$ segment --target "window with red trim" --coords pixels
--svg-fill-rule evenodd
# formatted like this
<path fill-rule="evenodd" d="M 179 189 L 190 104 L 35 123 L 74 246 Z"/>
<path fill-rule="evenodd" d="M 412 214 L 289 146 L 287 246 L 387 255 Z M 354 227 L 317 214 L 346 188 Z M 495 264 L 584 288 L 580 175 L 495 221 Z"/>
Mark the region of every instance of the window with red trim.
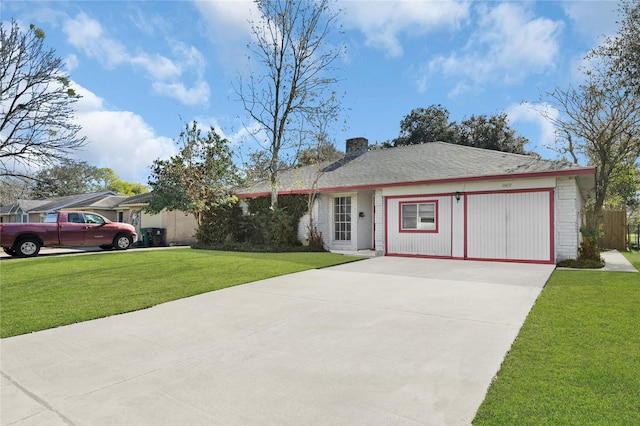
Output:
<path fill-rule="evenodd" d="M 437 202 L 431 202 L 400 203 L 400 231 L 426 231 L 437 232 Z"/>

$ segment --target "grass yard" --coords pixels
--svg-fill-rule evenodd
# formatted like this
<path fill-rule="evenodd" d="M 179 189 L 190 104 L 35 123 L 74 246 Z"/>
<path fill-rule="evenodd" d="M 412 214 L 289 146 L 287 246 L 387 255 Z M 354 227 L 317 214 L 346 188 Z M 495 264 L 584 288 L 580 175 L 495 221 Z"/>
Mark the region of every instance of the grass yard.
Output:
<path fill-rule="evenodd" d="M 596 271 L 555 271 L 537 301 L 505 360 L 474 420 L 474 425 L 635 425 L 640 424 L 640 274 Z M 640 271 L 640 253 L 624 254 Z"/>
<path fill-rule="evenodd" d="M 167 250 L 115 252 L 77 256 L 44 257 L 3 261 L 0 265 L 0 337 L 7 337 L 146 308 L 169 301 L 258 280 L 305 270 L 345 263 L 359 258 L 330 253 L 247 253 L 225 252 L 180 248 Z"/>

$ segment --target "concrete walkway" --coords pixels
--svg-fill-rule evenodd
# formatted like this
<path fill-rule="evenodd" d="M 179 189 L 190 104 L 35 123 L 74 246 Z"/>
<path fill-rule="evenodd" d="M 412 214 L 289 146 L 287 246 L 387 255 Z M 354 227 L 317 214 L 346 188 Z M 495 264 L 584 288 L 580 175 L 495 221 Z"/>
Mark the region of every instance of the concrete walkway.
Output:
<path fill-rule="evenodd" d="M 380 257 L 320 270 L 312 270 L 243 285 L 163 304 L 149 309 L 1 340 L 0 350 L 2 379 L 0 425 L 177 425 L 346 424 L 351 425 L 394 424 L 469 425 L 503 359 L 554 266 Z"/>
<path fill-rule="evenodd" d="M 626 272 L 639 272 L 619 251 L 615 250 L 602 251 L 601 255 L 605 262 L 605 267 L 601 269 L 605 271 Z"/>

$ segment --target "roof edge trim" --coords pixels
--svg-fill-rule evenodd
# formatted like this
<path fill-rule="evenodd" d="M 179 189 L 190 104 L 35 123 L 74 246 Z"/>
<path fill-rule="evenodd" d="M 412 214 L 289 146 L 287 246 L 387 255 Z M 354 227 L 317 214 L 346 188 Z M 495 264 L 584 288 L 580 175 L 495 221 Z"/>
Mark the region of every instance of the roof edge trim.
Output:
<path fill-rule="evenodd" d="M 372 184 L 336 187 L 319 188 L 318 192 L 322 193 L 384 188 L 433 184 L 465 182 L 471 182 L 487 180 L 521 179 L 554 176 L 572 176 L 594 174 L 596 173 L 596 167 L 586 167 L 581 169 L 547 171 L 513 174 L 490 175 L 454 178 L 436 179 L 430 180 L 403 182 L 397 182 L 381 184 Z M 255 193 L 239 193 L 235 194 L 240 198 L 246 198 L 266 196 L 272 193 L 264 191 Z M 308 189 L 295 189 L 291 190 L 279 190 L 278 194 L 284 195 L 299 194 L 306 194 L 311 191 Z"/>

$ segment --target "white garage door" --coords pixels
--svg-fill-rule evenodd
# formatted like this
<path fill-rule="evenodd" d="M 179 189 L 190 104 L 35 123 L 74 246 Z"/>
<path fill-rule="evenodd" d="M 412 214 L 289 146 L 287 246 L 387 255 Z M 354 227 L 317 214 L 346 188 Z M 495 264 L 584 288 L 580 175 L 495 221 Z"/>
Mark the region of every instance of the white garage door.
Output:
<path fill-rule="evenodd" d="M 466 247 L 466 257 L 470 259 L 485 259 L 553 262 L 553 236 L 552 221 L 553 216 L 551 190 L 545 191 L 506 193 L 472 194 L 467 195 Z"/>

